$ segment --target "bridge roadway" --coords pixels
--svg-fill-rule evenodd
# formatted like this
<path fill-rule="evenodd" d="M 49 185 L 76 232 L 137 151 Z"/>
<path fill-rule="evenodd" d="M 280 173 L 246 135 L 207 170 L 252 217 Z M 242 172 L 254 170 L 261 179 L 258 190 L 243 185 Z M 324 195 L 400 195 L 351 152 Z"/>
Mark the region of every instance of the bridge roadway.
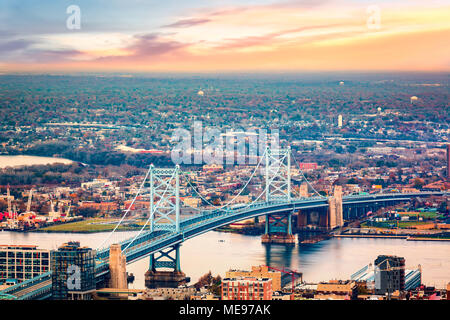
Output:
<path fill-rule="evenodd" d="M 328 199 L 324 197 L 311 197 L 307 198 L 295 198 L 288 202 L 284 201 L 256 202 L 248 206 L 244 205 L 223 211 L 217 210 L 205 211 L 203 214 L 180 221 L 180 232 L 176 233 L 169 230 L 159 230 L 151 232 L 148 231 L 143 233 L 133 241 L 133 244 L 127 248 L 132 239 L 128 239 L 120 243 L 123 251 L 124 249 L 127 264 L 137 261 L 159 251 L 219 227 L 243 220 L 268 214 L 278 213 L 315 208 L 328 207 Z M 343 206 L 348 206 L 374 203 L 385 202 L 393 202 L 408 201 L 414 198 L 434 195 L 441 196 L 447 193 L 443 192 L 423 192 L 419 193 L 411 193 L 379 194 L 356 196 L 343 196 Z M 97 252 L 98 263 L 96 271 L 96 276 L 102 276 L 109 272 L 108 261 L 110 249 L 106 248 Z"/>
<path fill-rule="evenodd" d="M 52 282 L 51 272 L 47 272 L 38 276 L 15 285 L 8 288 L 0 292 L 2 293 L 11 295 L 15 297 L 19 300 L 24 300 L 39 299 L 37 300 L 45 299 L 51 296 L 51 292 Z"/>
<path fill-rule="evenodd" d="M 127 264 L 137 261 L 161 250 L 172 246 L 221 226 L 247 219 L 267 214 L 295 211 L 301 209 L 321 208 L 328 206 L 328 199 L 323 197 L 310 197 L 308 198 L 296 198 L 288 202 L 284 201 L 256 202 L 250 205 L 235 206 L 230 209 L 205 211 L 201 214 L 181 221 L 180 226 L 181 231 L 177 233 L 169 230 L 158 230 L 151 232 L 147 231 L 138 236 L 128 248 L 127 247 L 133 239 L 128 239 L 120 243 L 125 254 Z M 2 291 L 3 294 L 9 294 L 21 299 L 44 299 L 51 296 L 51 271 L 36 277 L 25 281 Z M 420 192 L 422 193 L 394 194 L 383 194 L 356 196 L 343 196 L 343 206 L 359 205 L 368 203 L 409 201 L 413 198 L 435 195 L 440 196 L 449 194 L 442 192 Z M 109 248 L 98 250 L 95 270 L 97 282 L 109 273 Z"/>

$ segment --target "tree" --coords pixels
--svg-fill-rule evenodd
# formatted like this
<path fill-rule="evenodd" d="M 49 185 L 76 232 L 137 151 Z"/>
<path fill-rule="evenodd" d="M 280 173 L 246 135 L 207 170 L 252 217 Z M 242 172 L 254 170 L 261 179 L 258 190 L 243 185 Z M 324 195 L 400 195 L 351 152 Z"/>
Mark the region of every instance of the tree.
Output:
<path fill-rule="evenodd" d="M 419 178 L 416 178 L 415 177 L 414 182 L 413 184 L 415 188 L 420 189 L 422 188 L 425 183 L 423 179 Z"/>
<path fill-rule="evenodd" d="M 78 210 L 78 214 L 84 217 L 92 217 L 96 216 L 99 212 L 99 210 L 98 209 L 86 207 L 87 208 L 79 208 Z"/>
<path fill-rule="evenodd" d="M 221 291 L 221 282 L 222 280 L 219 274 L 215 277 L 212 276 L 211 271 L 208 272 L 201 277 L 200 277 L 197 283 L 194 284 L 194 287 L 198 290 L 203 287 L 208 287 L 210 292 L 216 295 L 220 295 Z"/>

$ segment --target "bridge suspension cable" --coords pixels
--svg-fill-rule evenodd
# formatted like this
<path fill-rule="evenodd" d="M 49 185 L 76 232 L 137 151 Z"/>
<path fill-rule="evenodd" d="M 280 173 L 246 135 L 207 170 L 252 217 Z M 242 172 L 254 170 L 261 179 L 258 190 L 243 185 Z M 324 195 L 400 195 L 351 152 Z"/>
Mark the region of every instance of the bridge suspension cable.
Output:
<path fill-rule="evenodd" d="M 128 249 L 133 242 L 141 235 L 143 230 L 144 230 L 148 223 L 152 218 L 159 205 L 164 198 L 164 197 L 166 193 L 169 188 L 170 181 L 171 181 L 173 177 L 174 176 L 172 176 L 169 181 L 166 185 L 166 187 L 157 204 L 152 208 L 154 208 L 152 212 L 150 213 L 149 217 L 146 221 L 144 225 L 142 226 L 140 230 L 133 238 L 124 249 L 121 250 L 121 252 L 123 252 Z M 153 199 L 150 199 L 150 201 L 153 201 Z"/>
<path fill-rule="evenodd" d="M 311 184 L 306 177 L 301 169 L 301 168 L 291 149 L 291 154 L 296 164 L 298 169 L 306 183 L 310 186 L 313 191 L 320 197 L 326 198 L 317 191 Z"/>
<path fill-rule="evenodd" d="M 142 233 L 143 229 L 144 230 L 151 218 L 151 215 L 147 220 L 146 222 L 140 230 L 134 237 L 131 242 L 128 243 L 126 247 L 121 251 L 124 252 L 132 245 L 132 244 Z M 260 197 L 264 194 L 265 194 L 266 189 L 271 185 L 269 184 L 265 186 L 265 188 L 253 202 L 244 207 L 240 208 L 238 208 L 242 210 L 250 206 L 255 202 L 259 200 Z M 166 189 L 165 189 L 163 194 L 155 207 L 156 209 L 163 198 L 165 194 L 168 189 L 168 186 L 166 186 Z M 272 177 L 272 178 L 270 182 L 272 182 L 275 177 Z M 279 171 L 281 169 L 278 167 L 277 171 Z M 225 211 L 226 213 L 226 209 L 221 211 Z"/>
<path fill-rule="evenodd" d="M 188 183 L 193 189 L 196 194 L 204 201 L 208 204 L 215 208 L 215 210 L 217 210 L 226 211 L 221 208 L 225 208 L 237 199 L 245 189 L 248 185 L 254 176 L 262 162 L 262 158 L 263 160 L 266 152 L 265 150 L 262 156 L 261 154 L 259 161 L 257 165 L 253 171 L 250 177 L 245 184 L 241 189 L 238 194 L 233 197 L 230 201 L 225 204 L 221 206 L 216 206 L 203 197 L 196 189 L 192 184 L 190 181 L 189 177 L 187 176 L 182 172 L 182 175 L 186 177 Z"/>
<path fill-rule="evenodd" d="M 97 249 L 102 248 L 104 244 L 108 241 L 115 232 L 117 229 L 121 224 L 130 211 L 134 204 L 137 198 L 145 184 L 151 169 L 149 168 L 137 192 L 132 201 L 114 228 L 104 240 L 97 248 Z"/>
<path fill-rule="evenodd" d="M 267 148 L 260 158 L 258 163 L 246 183 L 234 197 L 227 203 L 221 206 L 216 206 L 202 196 L 201 194 L 191 182 L 189 176 L 182 172 L 181 173 L 186 179 L 187 183 L 200 198 L 216 210 L 226 212 L 228 211 L 226 207 L 230 206 L 246 188 L 257 172 L 267 151 Z M 115 232 L 128 214 L 146 182 L 151 170 L 151 167 L 147 172 L 137 192 L 130 205 L 114 228 L 97 249 L 102 247 L 110 238 Z M 145 223 L 133 239 L 122 251 L 124 251 L 129 248 L 132 244 L 141 234 L 151 220 L 162 199 L 163 199 L 168 189 L 169 185 L 167 183 L 165 190 Z M 254 203 L 258 201 L 265 192 L 275 178 L 276 174 L 270 180 L 269 184 L 266 183 L 265 189 L 261 192 L 255 200 L 243 207 L 238 208 L 240 209 L 244 209 L 250 206 Z M 305 181 L 318 196 L 325 198 L 313 187 L 304 174 L 299 165 L 296 158 L 294 156 L 294 160 Z M 183 204 L 199 212 L 204 212 L 210 210 L 204 210 L 192 207 L 186 204 Z M 280 166 L 278 166 L 276 172 L 280 171 Z M 292 151 L 290 151 L 292 156 L 293 156 Z M 294 192 L 298 193 L 294 189 Z"/>

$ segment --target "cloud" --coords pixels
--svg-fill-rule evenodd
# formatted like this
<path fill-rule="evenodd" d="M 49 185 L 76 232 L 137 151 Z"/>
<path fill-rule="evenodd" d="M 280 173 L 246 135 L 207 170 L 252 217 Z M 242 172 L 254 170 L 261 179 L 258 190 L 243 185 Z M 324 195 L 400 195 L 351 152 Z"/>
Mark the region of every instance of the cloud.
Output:
<path fill-rule="evenodd" d="M 175 51 L 188 46 L 188 44 L 181 43 L 176 41 L 163 39 L 160 35 L 154 33 L 142 35 L 135 36 L 137 42 L 126 49 L 133 52 L 133 56 L 154 56 L 161 55 Z"/>
<path fill-rule="evenodd" d="M 163 26 L 163 27 L 180 28 L 195 26 L 197 25 L 204 24 L 211 21 L 211 19 L 203 18 L 191 18 L 189 19 L 182 19 L 177 21 L 177 22 Z"/>
<path fill-rule="evenodd" d="M 35 49 L 27 52 L 26 56 L 27 60 L 35 61 L 40 63 L 51 62 L 58 62 L 71 61 L 75 58 L 78 58 L 84 55 L 84 53 L 77 50 L 66 49 L 56 50 L 49 50 Z"/>
<path fill-rule="evenodd" d="M 157 58 L 177 53 L 178 54 L 182 52 L 189 44 L 167 39 L 159 34 L 153 33 L 148 34 L 136 35 L 135 34 L 133 43 L 120 49 L 123 52 L 128 53 L 120 56 L 111 55 L 98 58 L 94 61 L 107 61 L 121 63 L 132 62 L 135 60 L 139 61 L 151 59 L 151 61 L 156 61 Z"/>
<path fill-rule="evenodd" d="M 258 36 L 252 36 L 240 38 L 225 39 L 225 43 L 219 46 L 218 48 L 225 49 L 236 49 L 255 46 L 264 45 L 274 45 L 276 40 L 280 40 L 281 37 L 295 34 L 297 39 L 296 42 L 298 43 L 302 42 L 298 40 L 298 34 L 304 31 L 319 30 L 323 30 L 335 28 L 345 26 L 338 24 L 328 24 L 330 25 L 325 25 L 309 26 L 296 28 L 274 32 L 268 33 L 264 35 Z M 322 39 L 332 37 L 332 35 L 322 34 L 320 36 L 308 37 L 310 40 L 317 39 Z"/>
<path fill-rule="evenodd" d="M 4 62 L 12 61 L 15 62 L 37 62 L 41 63 L 63 61 L 71 60 L 76 57 L 84 54 L 80 51 L 69 49 L 44 49 L 32 47 L 39 44 L 36 40 L 17 39 L 11 39 L 6 41 L 0 42 L 0 59 Z"/>
<path fill-rule="evenodd" d="M 3 42 L 0 42 L 0 57 L 5 53 L 9 53 L 15 51 L 26 49 L 30 47 L 34 42 L 29 40 L 20 39 L 18 40 L 11 40 Z"/>

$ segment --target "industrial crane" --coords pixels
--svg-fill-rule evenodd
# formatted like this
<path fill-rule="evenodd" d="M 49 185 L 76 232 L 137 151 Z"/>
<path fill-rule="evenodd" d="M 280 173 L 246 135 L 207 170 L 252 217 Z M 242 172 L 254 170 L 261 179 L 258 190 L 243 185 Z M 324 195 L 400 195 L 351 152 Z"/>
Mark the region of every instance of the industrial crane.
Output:
<path fill-rule="evenodd" d="M 8 183 L 7 190 L 7 196 L 8 210 L 8 214 L 11 215 L 12 213 L 11 199 L 10 192 L 9 184 Z"/>
<path fill-rule="evenodd" d="M 31 205 L 32 199 L 33 189 L 31 188 L 29 192 L 28 202 L 27 205 L 26 209 L 26 213 L 31 212 Z"/>
<path fill-rule="evenodd" d="M 298 272 L 294 270 L 288 270 L 275 268 L 275 267 L 268 266 L 267 265 L 268 269 L 277 271 L 283 273 L 291 275 L 291 293 L 291 300 L 294 300 L 295 279 L 295 275 L 297 274 L 301 276 L 299 277 L 302 278 L 302 273 Z"/>

